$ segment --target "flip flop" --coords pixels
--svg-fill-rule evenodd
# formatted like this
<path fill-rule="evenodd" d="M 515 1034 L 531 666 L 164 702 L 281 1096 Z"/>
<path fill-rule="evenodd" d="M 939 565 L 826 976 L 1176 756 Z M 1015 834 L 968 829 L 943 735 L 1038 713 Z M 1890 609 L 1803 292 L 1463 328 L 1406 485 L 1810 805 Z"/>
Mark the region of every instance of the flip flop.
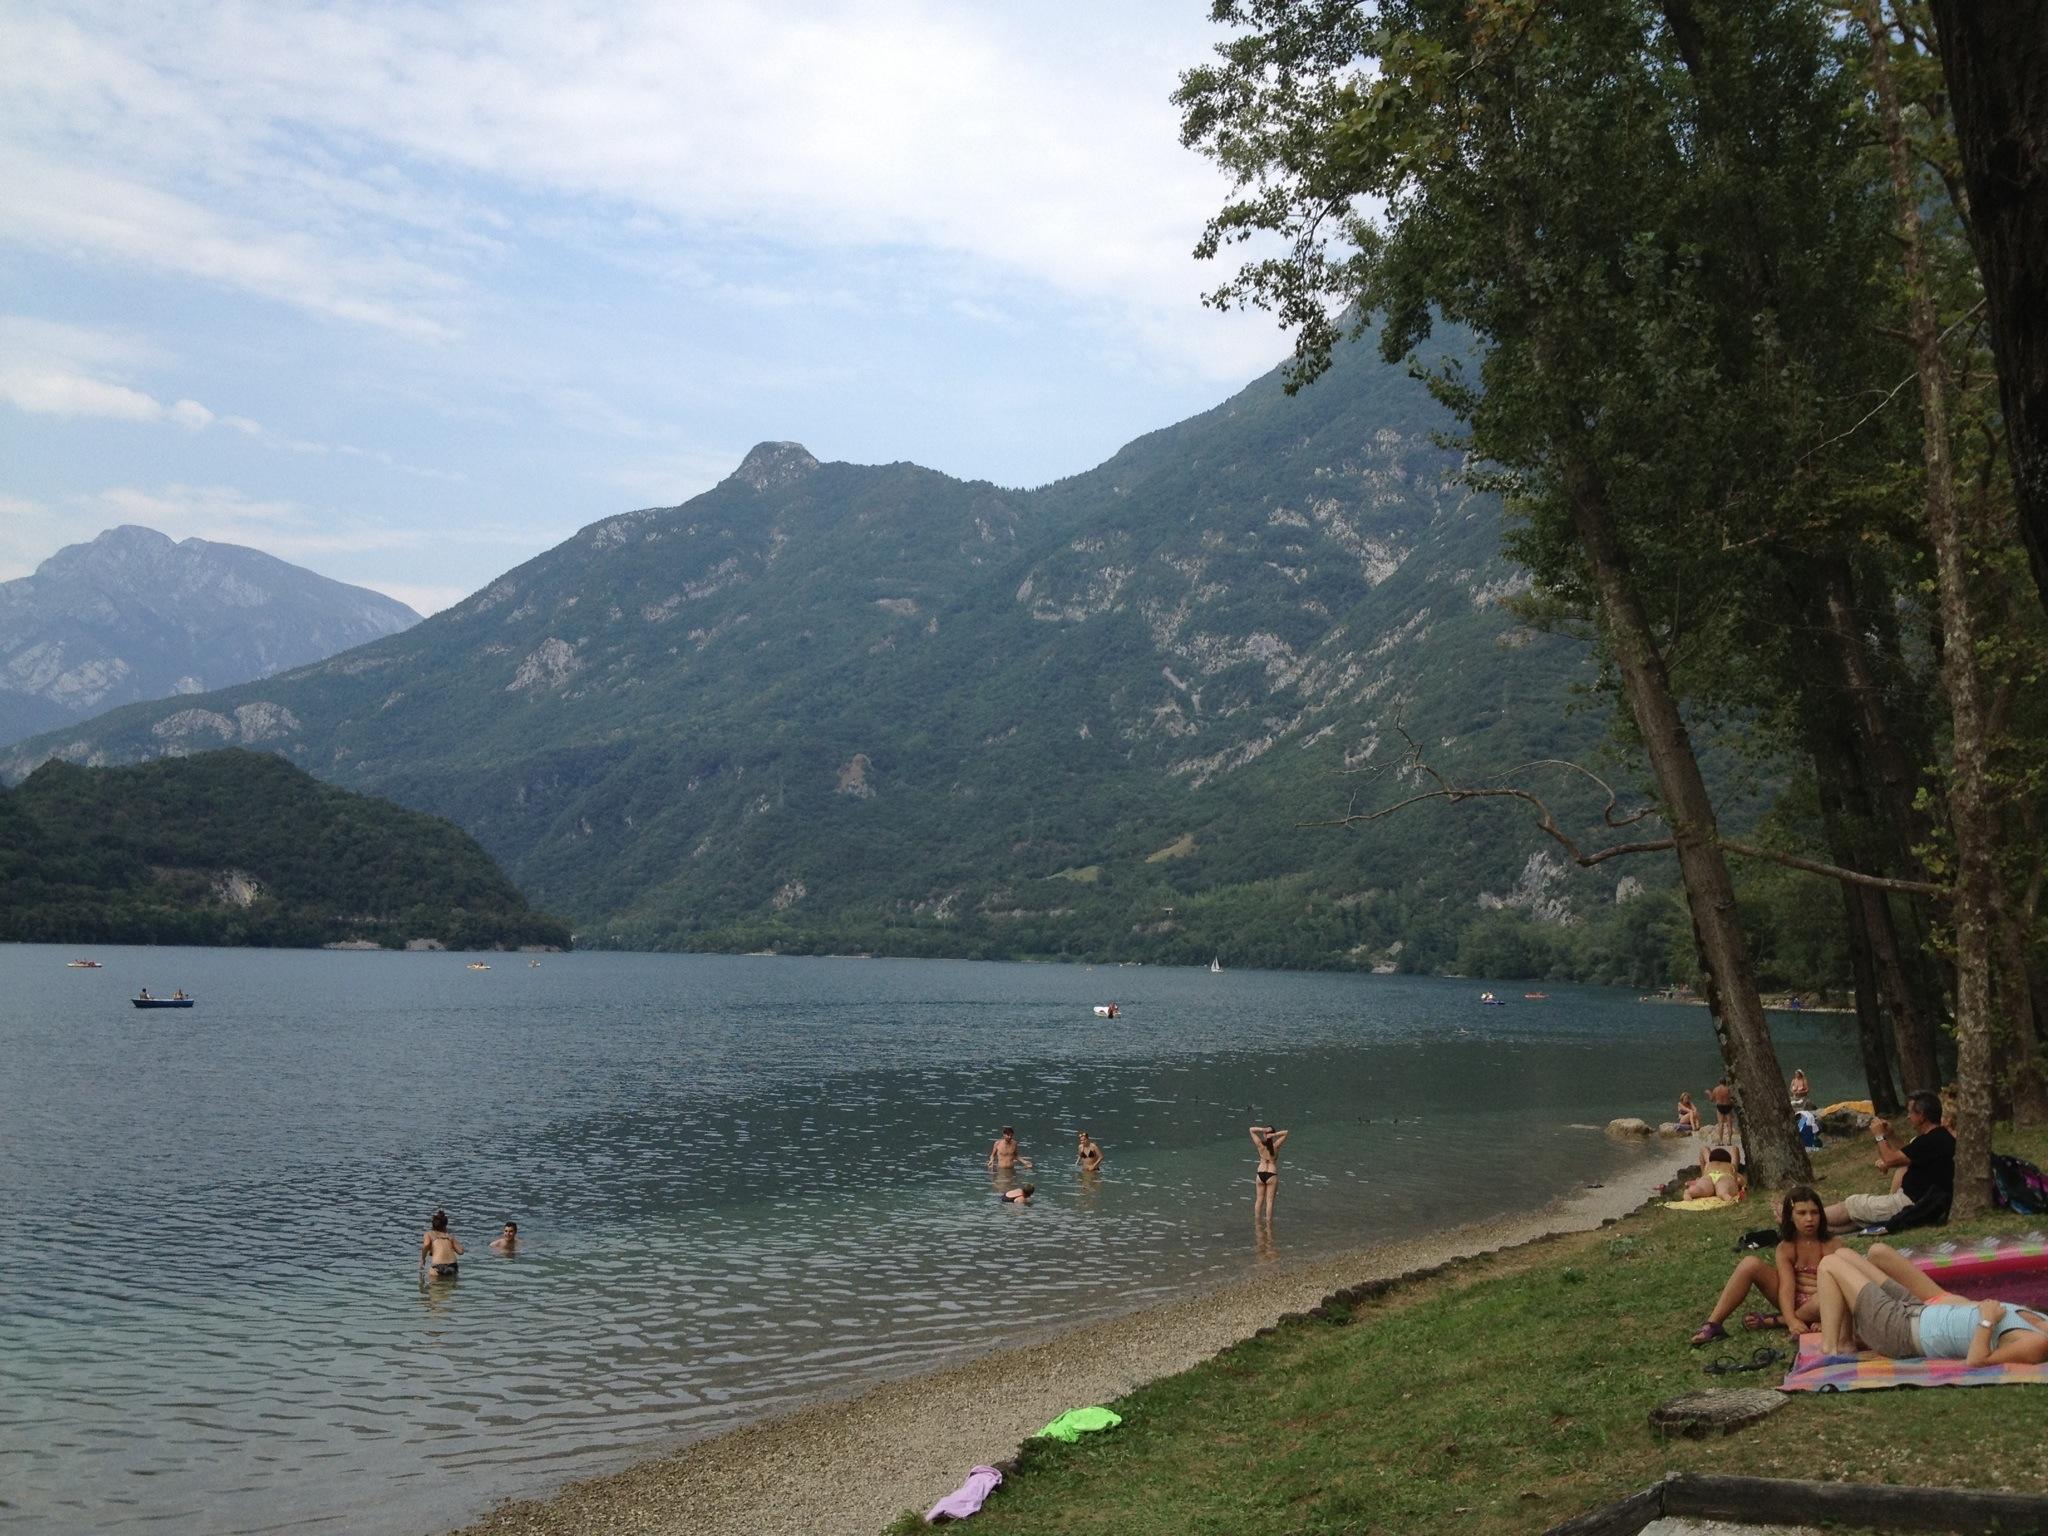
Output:
<path fill-rule="evenodd" d="M 1785 1324 L 1782 1315 L 1775 1313 L 1750 1313 L 1744 1315 L 1743 1324 L 1745 1331 L 1753 1332 L 1784 1328 Z"/>
<path fill-rule="evenodd" d="M 1718 1357 L 1704 1368 L 1705 1373 L 1712 1375 L 1721 1375 L 1759 1371 L 1768 1368 L 1783 1358 L 1781 1351 L 1767 1347 L 1757 1350 L 1747 1362 L 1739 1361 L 1731 1356 Z"/>

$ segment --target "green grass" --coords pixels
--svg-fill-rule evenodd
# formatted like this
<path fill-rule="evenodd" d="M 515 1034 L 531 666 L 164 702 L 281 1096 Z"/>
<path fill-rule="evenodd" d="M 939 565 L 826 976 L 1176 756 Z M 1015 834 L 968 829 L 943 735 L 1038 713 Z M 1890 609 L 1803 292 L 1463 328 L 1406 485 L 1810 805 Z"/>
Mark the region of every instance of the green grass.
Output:
<path fill-rule="evenodd" d="M 1349 1310 L 1344 1320 L 1293 1323 L 1112 1403 L 1124 1425 L 1071 1446 L 1035 1440 L 974 1526 L 978 1536 L 1024 1533 L 1184 1536 L 1258 1531 L 1293 1536 L 1448 1530 L 1522 1535 L 1646 1486 L 1668 1471 L 1704 1471 L 1772 1477 L 2048 1490 L 2048 1461 L 2039 1454 L 2048 1392 L 2028 1387 L 1800 1395 L 1762 1424 L 1715 1441 L 1659 1441 L 1646 1414 L 1663 1399 L 1718 1382 L 1701 1371 L 1712 1356 L 1788 1344 L 1785 1334 L 1736 1335 L 1733 1344 L 1696 1352 L 1686 1344 L 1734 1262 L 1734 1236 L 1769 1219 L 1767 1199 L 1722 1214 L 1647 1210 L 1614 1227 L 1477 1260 Z M 1838 1141 L 1816 1163 L 1830 1197 L 1877 1185 L 1861 1139 Z M 1999 1216 L 1954 1225 L 1929 1240 L 2038 1229 L 2043 1219 Z M 2048 1164 L 2048 1134 L 2002 1133 L 1997 1147 Z M 1732 1385 L 1776 1385 L 1782 1368 L 1723 1379 Z M 892 1531 L 922 1528 L 908 1515 Z"/>

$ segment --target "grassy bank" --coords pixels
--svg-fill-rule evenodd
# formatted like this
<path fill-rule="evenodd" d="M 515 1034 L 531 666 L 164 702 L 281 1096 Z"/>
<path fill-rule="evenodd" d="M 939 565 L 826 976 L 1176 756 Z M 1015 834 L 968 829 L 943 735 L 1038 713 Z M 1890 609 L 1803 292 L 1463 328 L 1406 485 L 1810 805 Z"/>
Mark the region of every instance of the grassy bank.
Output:
<path fill-rule="evenodd" d="M 1735 1235 L 1770 1219 L 1766 1198 L 1725 1212 L 1684 1213 L 1652 1208 L 1603 1231 L 1547 1241 L 1459 1265 L 1323 1320 L 1297 1321 L 1114 1402 L 1124 1425 L 1071 1446 L 1031 1441 L 1012 1476 L 973 1523 L 977 1536 L 1028 1533 L 1180 1536 L 1257 1531 L 1315 1536 L 1387 1531 L 1529 1532 L 1645 1486 L 1669 1471 L 1717 1471 L 1772 1477 L 2048 1490 L 2048 1464 L 2039 1455 L 2048 1390 L 2034 1387 L 1800 1395 L 1762 1424 L 1721 1440 L 1660 1442 L 1645 1418 L 1658 1401 L 1708 1385 L 1777 1385 L 1784 1367 L 1717 1378 L 1702 1373 L 1712 1358 L 1790 1346 L 1784 1332 L 1742 1335 L 1699 1352 L 1686 1345 L 1733 1263 Z M 1816 1161 L 1827 1197 L 1880 1187 L 1864 1139 L 1840 1140 Z M 2039 1229 L 2044 1219 L 1997 1216 L 1918 1236 L 1930 1241 Z M 2048 1136 L 2002 1133 L 1996 1145 L 2048 1166 Z M 924 1528 L 908 1516 L 892 1532 Z"/>

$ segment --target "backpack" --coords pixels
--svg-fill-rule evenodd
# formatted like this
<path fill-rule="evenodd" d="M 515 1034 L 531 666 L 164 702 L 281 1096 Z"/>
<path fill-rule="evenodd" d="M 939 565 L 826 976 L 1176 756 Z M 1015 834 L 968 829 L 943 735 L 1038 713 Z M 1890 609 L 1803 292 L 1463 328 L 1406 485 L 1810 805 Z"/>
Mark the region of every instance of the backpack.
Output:
<path fill-rule="evenodd" d="M 1991 1159 L 1993 1195 L 1995 1204 L 2016 1214 L 2033 1215 L 2048 1213 L 2048 1174 L 2033 1164 L 2015 1156 L 1994 1154 Z"/>

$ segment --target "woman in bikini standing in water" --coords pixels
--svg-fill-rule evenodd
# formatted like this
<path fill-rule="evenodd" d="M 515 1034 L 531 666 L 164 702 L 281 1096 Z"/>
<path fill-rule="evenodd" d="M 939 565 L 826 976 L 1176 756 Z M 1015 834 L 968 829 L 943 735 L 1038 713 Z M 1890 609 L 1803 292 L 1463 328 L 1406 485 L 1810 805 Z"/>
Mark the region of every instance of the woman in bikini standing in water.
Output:
<path fill-rule="evenodd" d="M 1278 1171 L 1277 1158 L 1280 1149 L 1290 1134 L 1289 1130 L 1254 1125 L 1249 1128 L 1249 1133 L 1257 1151 L 1258 1164 L 1255 1176 L 1255 1220 L 1271 1220 Z"/>

